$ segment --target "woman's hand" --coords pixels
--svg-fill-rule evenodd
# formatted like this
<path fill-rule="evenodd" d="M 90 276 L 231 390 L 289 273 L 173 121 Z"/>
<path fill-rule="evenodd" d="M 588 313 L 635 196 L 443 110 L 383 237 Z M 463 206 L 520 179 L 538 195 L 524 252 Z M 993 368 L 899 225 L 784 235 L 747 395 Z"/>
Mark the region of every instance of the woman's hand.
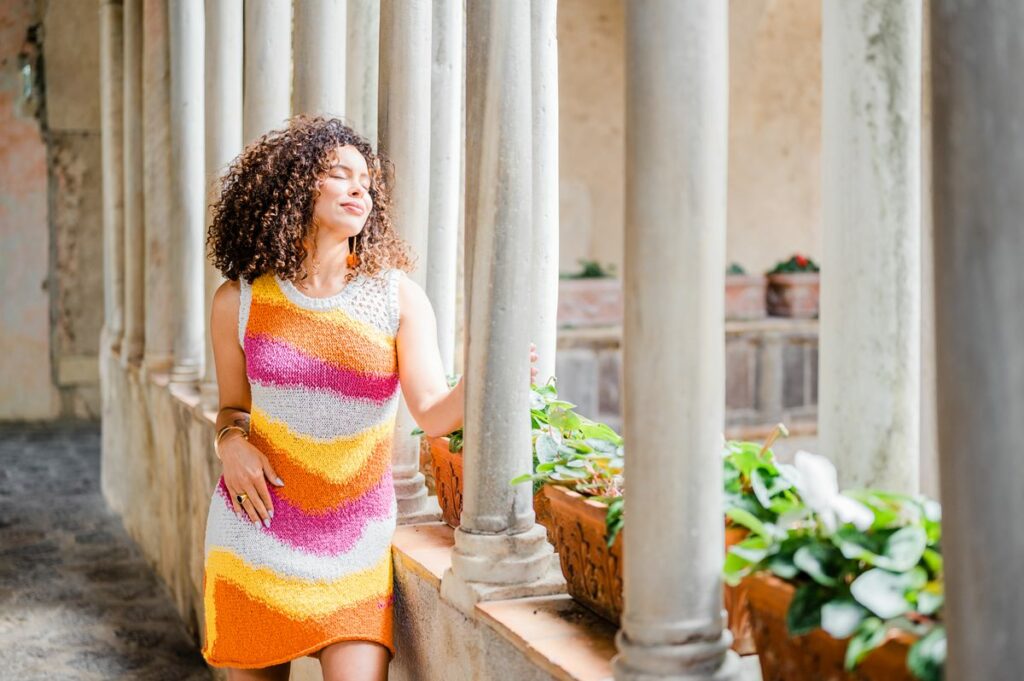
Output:
<path fill-rule="evenodd" d="M 534 365 L 538 359 L 535 343 L 530 343 L 530 361 L 531 365 L 530 370 L 530 379 L 531 385 L 535 384 L 538 373 L 538 368 Z"/>
<path fill-rule="evenodd" d="M 243 510 L 253 522 L 262 522 L 266 527 L 270 528 L 270 520 L 273 516 L 273 506 L 267 485 L 268 480 L 278 486 L 284 486 L 266 456 L 238 432 L 226 434 L 219 446 L 225 484 L 231 496 L 231 504 L 237 516 L 242 517 Z M 243 492 L 248 495 L 240 507 L 236 497 Z"/>

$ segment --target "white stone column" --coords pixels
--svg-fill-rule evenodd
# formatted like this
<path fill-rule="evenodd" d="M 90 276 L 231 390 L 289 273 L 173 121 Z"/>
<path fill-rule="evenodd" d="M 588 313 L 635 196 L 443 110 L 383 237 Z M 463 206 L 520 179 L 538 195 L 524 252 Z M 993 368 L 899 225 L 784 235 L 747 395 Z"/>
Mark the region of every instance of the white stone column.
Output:
<path fill-rule="evenodd" d="M 823 199 L 819 405 L 820 452 L 836 462 L 842 487 L 878 487 L 909 492 L 918 490 L 920 449 L 921 265 L 920 165 L 922 4 L 918 2 L 882 2 L 875 0 L 823 2 L 823 117 L 822 121 Z"/>
<path fill-rule="evenodd" d="M 203 375 L 204 349 L 204 224 L 205 220 L 204 143 L 204 9 L 199 0 L 170 0 L 169 17 L 171 84 L 170 92 L 171 186 L 171 259 L 174 323 L 174 364 L 171 376 L 177 382 L 195 382 Z"/>
<path fill-rule="evenodd" d="M 724 273 L 725 267 L 728 112 L 728 3 L 653 0 L 627 5 L 626 46 L 626 196 L 624 356 L 624 435 L 628 449 L 625 472 L 627 529 L 624 535 L 624 610 L 613 667 L 617 680 L 734 678 L 738 664 L 723 615 L 720 572 L 723 561 L 721 447 L 724 416 Z"/>
<path fill-rule="evenodd" d="M 283 128 L 291 112 L 292 38 L 292 0 L 260 0 L 244 2 L 244 66 L 243 141 L 247 144 L 270 130 Z"/>
<path fill-rule="evenodd" d="M 1020 266 L 1024 251 L 1024 147 L 1021 124 L 1024 119 L 1024 91 L 1020 86 L 1020 65 L 1024 63 L 1024 5 L 1014 0 L 994 0 L 982 4 L 960 0 L 934 0 L 930 3 L 933 90 L 933 170 L 940 479 L 943 507 L 943 549 L 948 642 L 947 679 L 1017 679 L 1024 668 L 1024 591 L 1020 586 L 1020 566 L 1024 561 L 1024 537 L 1019 524 L 1024 511 L 1024 458 L 1020 450 L 1024 437 L 1024 269 Z"/>
<path fill-rule="evenodd" d="M 346 34 L 347 7 L 345 0 L 295 0 L 294 11 L 294 88 L 293 113 L 324 114 L 339 117 L 345 116 L 346 92 Z"/>
<path fill-rule="evenodd" d="M 144 348 L 145 319 L 144 304 L 144 264 L 145 250 L 143 180 L 142 38 L 142 0 L 125 0 L 123 8 L 124 63 L 123 76 L 123 151 L 124 237 L 124 329 L 121 345 L 122 364 L 134 363 L 142 359 Z"/>
<path fill-rule="evenodd" d="M 145 252 L 145 340 L 144 363 L 146 370 L 153 373 L 169 372 L 173 363 L 175 294 L 171 274 L 172 230 L 172 204 L 169 179 L 171 174 L 170 121 L 170 94 L 169 13 L 168 0 L 143 0 L 143 83 L 142 104 L 143 126 L 143 172 Z"/>
<path fill-rule="evenodd" d="M 551 578 L 552 552 L 543 527 L 535 523 L 530 483 L 511 486 L 508 481 L 531 469 L 529 410 L 529 312 L 522 303 L 523 291 L 529 290 L 529 269 L 521 265 L 530 258 L 533 186 L 529 3 L 493 3 L 487 10 L 490 21 L 482 41 L 489 51 L 486 78 L 472 80 L 474 87 L 484 81 L 483 112 L 479 128 L 470 128 L 467 135 L 480 138 L 477 214 L 468 217 L 476 222 L 473 249 L 466 255 L 473 260 L 472 279 L 466 287 L 474 291 L 467 323 L 464 486 L 461 526 L 456 530 L 451 569 L 442 578 L 441 595 L 465 612 L 478 601 L 555 591 L 561 588 L 560 574 Z M 475 16 L 467 25 L 478 27 Z"/>
<path fill-rule="evenodd" d="M 428 252 L 426 260 L 426 291 L 436 314 L 438 342 L 446 374 L 454 371 L 456 281 L 458 266 L 457 258 L 462 179 L 462 135 L 463 39 L 464 35 L 463 4 L 460 0 L 435 0 L 433 7 L 432 42 L 430 175 Z"/>
<path fill-rule="evenodd" d="M 242 0 L 206 0 L 205 27 L 205 149 L 206 205 L 211 206 L 219 195 L 219 177 L 242 149 L 243 53 L 243 41 L 244 25 Z M 207 331 L 204 379 L 201 390 L 206 405 L 216 408 L 217 394 L 215 366 L 210 335 Z M 207 255 L 204 259 L 204 279 L 205 283 L 204 318 L 208 321 L 211 314 L 213 295 L 224 280 Z M 210 225 L 211 217 L 207 210 L 206 224 Z"/>
<path fill-rule="evenodd" d="M 531 0 L 532 79 L 534 172 L 533 195 L 533 241 L 531 263 L 531 339 L 538 348 L 538 383 L 543 384 L 554 374 L 557 334 L 559 239 L 559 146 L 558 61 L 556 22 L 557 14 L 557 0 Z"/>
<path fill-rule="evenodd" d="M 377 115 L 380 15 L 380 0 L 348 0 L 347 7 L 346 92 L 346 117 L 355 130 L 368 139 L 375 148 L 377 144 Z"/>
<path fill-rule="evenodd" d="M 401 236 L 418 259 L 418 266 L 409 277 L 426 289 L 425 269 L 430 193 L 430 164 L 431 0 L 385 0 L 381 3 L 378 119 L 379 147 L 394 163 L 393 220 Z M 428 499 L 423 475 L 419 470 L 419 438 L 410 434 L 416 425 L 405 402 L 400 399 L 393 446 L 393 473 L 401 523 L 419 522 L 437 517 L 436 501 Z"/>
<path fill-rule="evenodd" d="M 123 207 L 123 162 L 122 158 L 123 136 L 123 0 L 99 0 L 100 38 L 102 157 L 103 195 L 104 319 L 102 352 L 119 352 L 124 320 L 124 230 Z"/>

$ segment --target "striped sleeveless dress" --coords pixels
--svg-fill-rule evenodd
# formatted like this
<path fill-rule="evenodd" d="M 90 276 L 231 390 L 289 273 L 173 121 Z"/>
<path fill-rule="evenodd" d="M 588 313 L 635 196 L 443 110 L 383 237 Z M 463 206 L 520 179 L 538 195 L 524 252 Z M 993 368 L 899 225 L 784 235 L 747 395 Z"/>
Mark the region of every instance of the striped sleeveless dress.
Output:
<path fill-rule="evenodd" d="M 324 298 L 309 297 L 271 272 L 242 285 L 238 328 L 252 394 L 249 441 L 267 456 L 285 486 L 268 485 L 275 513 L 269 527 L 236 517 L 222 476 L 212 495 L 206 528 L 203 584 L 206 632 L 202 655 L 213 666 L 260 668 L 302 657 L 340 640 L 363 640 L 381 643 L 394 652 L 392 630 L 392 571 L 391 546 L 397 511 L 391 472 L 391 450 L 399 393 L 395 340 L 398 327 L 398 281 L 405 273 L 393 268 L 374 276 L 358 275 L 337 294 Z"/>

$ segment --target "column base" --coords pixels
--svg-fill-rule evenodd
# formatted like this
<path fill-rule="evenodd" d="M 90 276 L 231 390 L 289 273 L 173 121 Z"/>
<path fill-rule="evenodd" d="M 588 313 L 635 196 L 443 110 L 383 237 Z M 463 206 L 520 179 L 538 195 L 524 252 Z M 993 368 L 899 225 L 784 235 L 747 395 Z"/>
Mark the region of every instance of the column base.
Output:
<path fill-rule="evenodd" d="M 629 641 L 624 629 L 620 629 L 615 638 L 619 653 L 612 662 L 615 681 L 734 681 L 740 677 L 739 656 L 729 648 L 732 638 L 729 630 L 724 630 L 717 641 L 694 640 L 684 644 L 645 645 Z"/>
<path fill-rule="evenodd" d="M 394 483 L 398 512 L 398 525 L 406 525 L 440 521 L 441 514 L 436 497 L 428 497 L 425 485 L 425 477 L 418 470 L 410 477 L 396 477 Z"/>
<path fill-rule="evenodd" d="M 183 384 L 188 384 L 197 383 L 202 377 L 203 373 L 201 364 L 175 364 L 171 369 L 169 376 L 170 383 Z"/>
<path fill-rule="evenodd" d="M 478 602 L 565 593 L 565 581 L 551 546 L 546 540 L 546 531 L 543 526 L 535 525 L 529 531 L 518 534 L 471 534 L 458 527 L 455 532 L 455 546 L 452 553 L 452 567 L 444 573 L 441 583 L 441 596 L 463 612 L 469 614 Z"/>

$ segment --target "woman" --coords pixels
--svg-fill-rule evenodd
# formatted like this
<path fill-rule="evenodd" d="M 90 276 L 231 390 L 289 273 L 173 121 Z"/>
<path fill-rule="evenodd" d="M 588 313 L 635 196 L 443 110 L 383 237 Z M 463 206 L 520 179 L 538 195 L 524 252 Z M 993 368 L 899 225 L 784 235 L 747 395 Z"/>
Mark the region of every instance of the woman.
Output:
<path fill-rule="evenodd" d="M 392 226 L 386 164 L 364 139 L 337 119 L 299 116 L 285 130 L 272 132 L 253 143 L 235 160 L 223 180 L 208 239 L 215 263 L 227 279 L 215 294 L 210 319 L 220 401 L 215 446 L 224 470 L 211 501 L 205 540 L 204 598 L 206 629 L 203 657 L 213 666 L 228 667 L 230 680 L 288 679 L 291 660 L 308 654 L 320 660 L 326 681 L 385 680 L 393 649 L 391 543 L 397 513 L 391 475 L 391 444 L 400 388 L 415 422 L 429 435 L 443 435 L 463 425 L 463 383 L 449 389 L 437 346 L 434 314 L 424 291 L 405 275 L 412 261 Z"/>

